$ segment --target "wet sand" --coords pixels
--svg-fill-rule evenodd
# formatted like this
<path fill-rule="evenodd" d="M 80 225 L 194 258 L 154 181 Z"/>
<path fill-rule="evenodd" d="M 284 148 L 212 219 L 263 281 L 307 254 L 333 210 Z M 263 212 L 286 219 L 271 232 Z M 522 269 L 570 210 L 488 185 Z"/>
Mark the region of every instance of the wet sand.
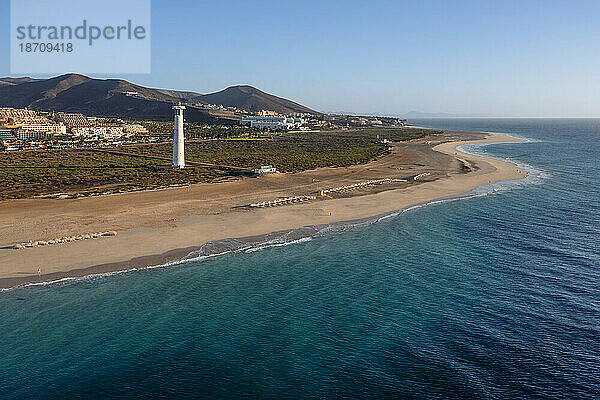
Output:
<path fill-rule="evenodd" d="M 437 199 L 466 193 L 480 186 L 499 181 L 524 178 L 527 173 L 508 162 L 457 152 L 456 146 L 472 142 L 514 142 L 522 140 L 499 134 L 489 134 L 484 140 L 463 140 L 477 138 L 473 133 L 448 143 L 443 135 L 412 143 L 397 143 L 392 154 L 365 165 L 343 168 L 327 168 L 295 174 L 276 174 L 271 176 L 212 185 L 195 185 L 191 187 L 73 200 L 12 200 L 0 204 L 0 289 L 28 282 L 45 281 L 156 265 L 182 258 L 204 243 L 229 238 L 247 238 L 258 241 L 266 234 L 308 226 L 366 218 Z M 342 186 L 348 183 L 387 177 L 412 177 L 426 173 L 422 180 L 391 188 L 379 188 L 371 193 L 355 193 L 351 196 L 271 208 L 247 209 L 238 207 L 257 201 L 272 200 L 280 196 L 313 194 L 318 184 L 320 189 Z M 107 230 L 119 231 L 117 236 L 17 250 L 8 248 L 12 243 L 30 240 L 42 240 Z M 471 172 L 465 173 L 465 165 L 473 167 Z M 39 267 L 42 271 L 41 277 L 36 274 Z"/>

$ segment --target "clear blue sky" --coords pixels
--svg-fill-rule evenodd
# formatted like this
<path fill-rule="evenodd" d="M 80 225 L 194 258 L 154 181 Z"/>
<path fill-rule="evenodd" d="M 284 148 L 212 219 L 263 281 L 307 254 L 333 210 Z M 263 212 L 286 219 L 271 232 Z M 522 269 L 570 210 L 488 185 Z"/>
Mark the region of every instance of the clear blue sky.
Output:
<path fill-rule="evenodd" d="M 556 117 L 600 117 L 600 1 L 505 0 L 405 1 L 241 1 L 153 0 L 152 5 L 152 73 L 148 75 L 127 75 L 122 78 L 147 86 L 207 92 L 216 91 L 233 84 L 250 84 L 268 92 L 292 99 L 321 111 L 346 111 L 360 113 L 402 114 L 411 110 L 492 116 Z M 0 76 L 9 75 L 9 0 L 0 0 Z"/>

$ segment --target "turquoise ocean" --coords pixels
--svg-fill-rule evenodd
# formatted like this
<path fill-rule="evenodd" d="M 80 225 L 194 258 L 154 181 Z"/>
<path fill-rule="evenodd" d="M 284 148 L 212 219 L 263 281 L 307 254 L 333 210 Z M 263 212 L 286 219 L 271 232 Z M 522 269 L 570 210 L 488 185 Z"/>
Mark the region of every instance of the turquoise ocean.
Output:
<path fill-rule="evenodd" d="M 511 160 L 530 171 L 529 178 L 479 188 L 468 195 L 354 223 L 320 228 L 318 236 L 309 237 L 300 230 L 257 246 L 244 247 L 232 241 L 226 254 L 208 258 L 195 253 L 187 262 L 169 266 L 0 291 L 0 399 L 119 399 L 318 398 L 513 399 L 599 399 L 600 389 L 600 119 L 451 119 L 410 121 L 416 125 L 444 129 L 503 132 L 531 140 L 526 143 L 463 146 L 465 151 Z"/>

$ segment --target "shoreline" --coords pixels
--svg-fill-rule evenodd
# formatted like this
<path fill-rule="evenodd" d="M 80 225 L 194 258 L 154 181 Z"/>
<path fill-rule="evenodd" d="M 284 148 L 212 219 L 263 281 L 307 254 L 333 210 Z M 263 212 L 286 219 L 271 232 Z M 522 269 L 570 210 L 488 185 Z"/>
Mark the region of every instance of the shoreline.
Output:
<path fill-rule="evenodd" d="M 71 270 L 66 273 L 59 272 L 40 276 L 38 281 L 20 277 L 10 278 L 0 278 L 0 292 L 29 287 L 52 285 L 63 282 L 106 277 L 144 270 L 159 268 L 165 268 L 187 263 L 194 262 L 249 250 L 254 251 L 266 248 L 291 244 L 318 237 L 339 232 L 359 226 L 366 226 L 422 207 L 470 198 L 478 195 L 466 193 L 416 204 L 386 213 L 349 221 L 337 221 L 317 227 L 306 226 L 249 237 L 231 238 L 205 243 L 199 246 L 174 249 L 164 253 L 138 257 L 125 262 L 120 262 L 97 265 L 81 269 Z M 205 245 L 227 246 L 227 240 L 238 242 L 241 246 L 218 252 L 203 254 L 193 254 L 202 250 Z M 314 231 L 289 241 L 278 241 L 279 238 L 303 229 Z M 338 224 L 340 229 L 328 229 Z M 328 231 L 321 234 L 321 230 Z M 269 236 L 276 236 L 270 239 Z M 12 285 L 8 286 L 12 280 Z"/>
<path fill-rule="evenodd" d="M 6 271 L 0 279 L 0 290 L 5 291 L 14 288 L 51 284 L 74 279 L 81 279 L 125 273 L 131 271 L 186 262 L 193 253 L 201 251 L 206 244 L 217 246 L 228 241 L 234 241 L 250 247 L 264 245 L 269 236 L 285 235 L 291 232 L 315 228 L 313 234 L 303 236 L 298 239 L 316 236 L 318 227 L 329 227 L 335 224 L 346 226 L 376 220 L 417 207 L 437 202 L 465 197 L 476 188 L 501 181 L 524 179 L 528 173 L 514 164 L 503 160 L 462 152 L 456 147 L 471 144 L 523 142 L 528 140 L 497 133 L 489 133 L 484 139 L 446 142 L 433 146 L 433 150 L 454 157 L 459 156 L 477 167 L 467 174 L 449 174 L 445 177 L 399 189 L 393 189 L 361 196 L 332 199 L 318 202 L 244 212 L 232 212 L 214 215 L 190 215 L 173 229 L 138 227 L 121 232 L 117 237 L 101 240 L 95 243 L 79 243 L 69 248 L 44 248 L 37 252 L 52 258 L 73 259 L 79 257 L 88 259 L 69 269 L 53 271 L 40 276 L 34 275 L 17 276 L 17 271 Z M 113 254 L 107 256 L 105 244 L 112 248 Z M 246 249 L 238 248 L 224 252 L 229 253 Z M 214 255 L 207 254 L 200 257 L 210 257 Z"/>

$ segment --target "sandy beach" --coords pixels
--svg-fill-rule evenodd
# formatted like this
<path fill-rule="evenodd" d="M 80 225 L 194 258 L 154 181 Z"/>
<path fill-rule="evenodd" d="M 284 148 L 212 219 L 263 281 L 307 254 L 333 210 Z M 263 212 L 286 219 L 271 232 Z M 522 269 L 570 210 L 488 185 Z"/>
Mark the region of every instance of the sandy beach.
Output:
<path fill-rule="evenodd" d="M 512 163 L 463 153 L 456 150 L 458 145 L 474 142 L 514 142 L 523 140 L 500 134 L 487 134 L 479 139 L 473 134 L 466 134 L 450 141 L 444 137 L 411 143 L 396 143 L 391 154 L 365 165 L 345 168 L 327 168 L 295 174 L 281 174 L 218 184 L 195 185 L 188 187 L 149 192 L 140 192 L 101 197 L 71 200 L 42 199 L 12 200 L 0 203 L 0 287 L 5 288 L 28 282 L 45 281 L 160 264 L 181 258 L 204 243 L 227 238 L 257 237 L 268 233 L 315 225 L 366 218 L 444 197 L 463 194 L 483 185 L 500 181 L 524 178 L 527 174 Z M 306 195 L 324 189 L 379 178 L 406 178 L 422 176 L 419 180 L 349 196 L 270 208 L 247 209 L 242 206 L 258 201 L 272 200 L 283 196 Z M 117 236 L 16 250 L 11 247 L 14 243 L 49 239 L 109 230 L 118 232 Z M 470 166 L 470 172 L 465 172 L 465 165 Z M 36 275 L 39 267 L 42 275 Z"/>

